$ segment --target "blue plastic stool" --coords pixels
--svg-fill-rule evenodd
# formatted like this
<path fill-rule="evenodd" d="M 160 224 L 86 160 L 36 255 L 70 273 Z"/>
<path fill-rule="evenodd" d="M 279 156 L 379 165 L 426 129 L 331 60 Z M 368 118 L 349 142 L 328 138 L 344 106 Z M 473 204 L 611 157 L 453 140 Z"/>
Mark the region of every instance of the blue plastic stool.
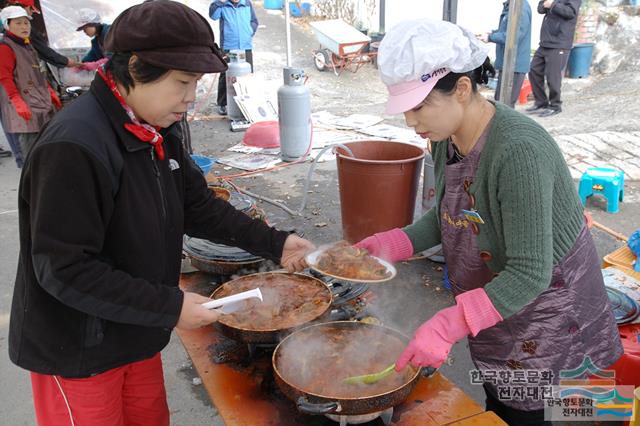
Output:
<path fill-rule="evenodd" d="M 604 196 L 607 202 L 607 212 L 616 214 L 619 210 L 619 202 L 622 202 L 624 197 L 624 172 L 613 168 L 599 167 L 597 168 L 590 168 L 585 171 L 580 180 L 579 189 L 579 195 L 583 205 L 586 205 L 587 198 L 594 195 L 599 194 Z"/>

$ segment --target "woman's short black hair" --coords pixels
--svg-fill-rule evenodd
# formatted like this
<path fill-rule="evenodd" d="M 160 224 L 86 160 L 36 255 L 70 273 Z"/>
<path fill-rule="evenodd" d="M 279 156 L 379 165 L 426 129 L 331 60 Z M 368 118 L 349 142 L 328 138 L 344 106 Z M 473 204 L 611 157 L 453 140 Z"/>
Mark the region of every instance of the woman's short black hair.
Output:
<path fill-rule="evenodd" d="M 116 52 L 111 57 L 106 66 L 106 70 L 111 72 L 115 80 L 123 86 L 128 93 L 134 86 L 136 82 L 145 84 L 156 81 L 163 77 L 170 70 L 163 68 L 154 66 L 143 61 L 138 57 L 130 67 L 129 63 L 131 58 L 134 54 L 131 52 Z"/>
<path fill-rule="evenodd" d="M 477 82 L 474 77 L 474 71 L 463 73 L 456 73 L 452 72 L 448 73 L 445 77 L 441 78 L 435 85 L 433 90 L 446 94 L 450 94 L 456 89 L 456 85 L 458 81 L 463 77 L 468 77 L 471 82 L 473 93 L 477 92 Z"/>
<path fill-rule="evenodd" d="M 451 72 L 439 80 L 434 87 L 434 90 L 437 90 L 446 94 L 450 94 L 455 90 L 458 80 L 463 77 L 467 77 L 470 79 L 472 86 L 472 91 L 477 93 L 478 84 L 488 83 L 489 75 L 495 76 L 495 71 L 488 58 L 481 66 L 471 71 L 463 73 L 455 73 Z"/>

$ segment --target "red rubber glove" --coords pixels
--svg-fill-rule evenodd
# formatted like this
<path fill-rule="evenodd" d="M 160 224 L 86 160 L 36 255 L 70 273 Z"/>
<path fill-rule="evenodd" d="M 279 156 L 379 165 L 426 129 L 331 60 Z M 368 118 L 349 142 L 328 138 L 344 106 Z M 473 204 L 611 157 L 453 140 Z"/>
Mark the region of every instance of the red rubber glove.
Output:
<path fill-rule="evenodd" d="M 430 367 L 439 368 L 447 359 L 453 344 L 470 334 L 475 336 L 481 331 L 494 325 L 503 320 L 486 293 L 481 287 L 461 294 L 456 297 L 457 304 L 439 311 L 429 320 L 419 327 L 410 343 L 405 349 L 396 362 L 396 371 L 401 371 L 409 363 L 415 367 Z"/>
<path fill-rule="evenodd" d="M 26 121 L 30 121 L 32 117 L 32 113 L 29 107 L 24 100 L 20 96 L 16 94 L 10 98 L 10 100 L 14 107 L 17 113 Z"/>
<path fill-rule="evenodd" d="M 409 258 L 413 255 L 413 247 L 411 242 L 406 233 L 398 228 L 396 228 L 385 232 L 377 233 L 372 236 L 366 238 L 354 245 L 355 247 L 367 250 L 372 255 L 387 260 L 391 262 L 395 262 Z"/>
<path fill-rule="evenodd" d="M 62 106 L 61 101 L 57 93 L 49 86 L 48 88 L 51 99 L 53 104 L 58 110 L 61 109 Z"/>

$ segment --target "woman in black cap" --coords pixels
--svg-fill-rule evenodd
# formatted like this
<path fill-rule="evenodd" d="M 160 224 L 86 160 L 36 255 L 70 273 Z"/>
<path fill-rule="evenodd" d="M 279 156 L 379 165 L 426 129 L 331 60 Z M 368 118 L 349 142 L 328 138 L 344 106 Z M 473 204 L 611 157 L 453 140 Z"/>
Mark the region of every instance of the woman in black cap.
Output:
<path fill-rule="evenodd" d="M 130 7 L 115 20 L 105 45 L 114 55 L 94 79 L 90 91 L 63 110 L 42 133 L 25 164 L 19 191 L 20 257 L 11 312 L 9 345 L 10 357 L 15 364 L 30 371 L 38 423 L 50 425 L 169 425 L 169 418 L 159 352 L 167 345 L 172 328 L 198 328 L 216 321 L 219 315 L 200 306 L 207 298 L 178 289 L 183 234 L 231 244 L 276 261 L 292 271 L 304 268 L 304 254 L 313 247 L 309 241 L 272 228 L 243 214 L 221 199 L 214 198 L 199 170 L 182 148 L 178 123 L 195 97 L 196 83 L 203 73 L 223 72 L 226 68 L 207 21 L 193 10 L 177 2 L 158 0 Z"/>

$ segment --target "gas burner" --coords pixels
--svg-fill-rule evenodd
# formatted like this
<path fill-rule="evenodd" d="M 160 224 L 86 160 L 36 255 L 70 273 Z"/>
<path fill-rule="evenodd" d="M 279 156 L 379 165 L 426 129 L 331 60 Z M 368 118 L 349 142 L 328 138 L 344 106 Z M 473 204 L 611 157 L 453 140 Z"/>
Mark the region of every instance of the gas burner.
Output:
<path fill-rule="evenodd" d="M 225 364 L 229 363 L 236 364 L 241 364 L 245 362 L 248 356 L 247 347 L 242 343 L 226 337 L 220 334 L 218 342 L 209 346 L 208 351 L 214 363 L 219 364 Z"/>
<path fill-rule="evenodd" d="M 339 280 L 322 274 L 310 269 L 309 273 L 313 276 L 323 281 L 332 290 L 333 298 L 329 319 L 333 321 L 353 320 L 358 321 L 369 316 L 366 309 L 368 304 L 372 303 L 375 298 L 375 294 L 369 290 L 369 285 L 365 283 L 361 283 Z"/>
<path fill-rule="evenodd" d="M 355 301 L 368 291 L 369 287 L 368 284 L 360 283 L 351 283 L 336 280 L 326 284 L 331 288 L 333 295 L 333 305 L 338 306 Z"/>
<path fill-rule="evenodd" d="M 209 352 L 213 361 L 217 364 L 236 364 L 242 366 L 248 365 L 265 355 L 270 356 L 278 343 L 243 343 L 220 335 L 219 342 L 209 347 Z"/>
<path fill-rule="evenodd" d="M 262 354 L 266 353 L 269 354 L 273 353 L 278 343 L 247 343 L 248 358 L 249 362 L 255 359 Z"/>
<path fill-rule="evenodd" d="M 359 303 L 358 298 L 367 292 L 368 296 L 366 300 L 370 300 L 372 294 L 368 291 L 369 287 L 368 284 L 341 280 L 324 275 L 314 270 L 309 270 L 309 274 L 321 280 L 331 288 L 333 295 L 333 306 L 340 306 L 349 303 Z"/>
<path fill-rule="evenodd" d="M 340 422 L 340 426 L 355 425 L 370 422 L 374 420 L 379 418 L 385 426 L 387 426 L 391 424 L 393 413 L 393 406 L 383 411 L 374 413 L 359 415 L 346 415 L 330 414 L 326 414 L 326 417 L 336 422 Z"/>

